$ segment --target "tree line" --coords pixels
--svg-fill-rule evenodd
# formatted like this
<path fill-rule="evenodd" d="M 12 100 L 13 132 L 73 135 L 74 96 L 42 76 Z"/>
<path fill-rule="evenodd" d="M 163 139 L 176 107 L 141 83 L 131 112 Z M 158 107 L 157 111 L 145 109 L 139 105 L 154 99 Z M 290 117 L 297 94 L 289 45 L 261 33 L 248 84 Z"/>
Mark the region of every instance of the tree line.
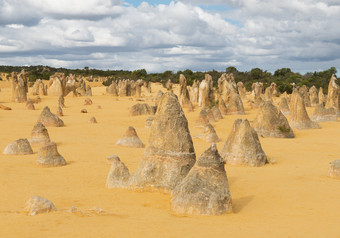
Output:
<path fill-rule="evenodd" d="M 282 93 L 285 91 L 290 94 L 292 90 L 292 82 L 299 86 L 305 85 L 308 87 L 315 86 L 318 88 L 322 87 L 325 93 L 327 92 L 329 80 L 332 74 L 336 74 L 338 72 L 334 66 L 326 70 L 318 72 L 308 72 L 304 74 L 296 73 L 289 68 L 284 68 L 278 69 L 273 73 L 258 68 L 254 68 L 249 71 L 240 71 L 233 67 L 232 66 L 227 68 L 222 72 L 214 70 L 204 72 L 198 71 L 194 72 L 189 69 L 175 72 L 168 70 L 161 73 L 149 73 L 144 69 L 140 69 L 132 71 L 124 70 L 108 70 L 90 69 L 89 67 L 85 67 L 82 69 L 76 69 L 56 68 L 48 66 L 40 66 L 0 66 L 0 72 L 6 73 L 19 72 L 23 69 L 28 73 L 29 81 L 33 82 L 37 79 L 43 79 L 48 80 L 50 76 L 57 72 L 65 73 L 65 75 L 74 74 L 85 77 L 91 76 L 104 77 L 109 79 L 102 83 L 107 86 L 111 83 L 112 80 L 126 79 L 130 79 L 134 80 L 141 79 L 152 82 L 159 82 L 165 84 L 169 79 L 174 83 L 178 83 L 179 77 L 180 74 L 184 74 L 187 80 L 188 85 L 192 85 L 195 80 L 200 81 L 204 79 L 206 73 L 212 76 L 214 85 L 217 86 L 217 79 L 224 73 L 233 73 L 236 82 L 242 81 L 249 92 L 253 83 L 258 81 L 263 83 L 266 88 L 273 82 L 277 84 L 278 90 Z"/>

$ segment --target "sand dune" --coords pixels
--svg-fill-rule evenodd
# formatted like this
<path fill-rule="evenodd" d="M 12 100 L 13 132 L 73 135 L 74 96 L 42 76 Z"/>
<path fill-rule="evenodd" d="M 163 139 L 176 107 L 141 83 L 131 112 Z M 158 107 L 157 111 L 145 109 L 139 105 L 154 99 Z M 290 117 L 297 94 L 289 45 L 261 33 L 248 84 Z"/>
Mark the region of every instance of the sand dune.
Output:
<path fill-rule="evenodd" d="M 182 216 L 174 214 L 170 209 L 170 195 L 160 192 L 139 192 L 121 189 L 107 189 L 105 185 L 110 166 L 105 159 L 111 155 L 118 155 L 132 173 L 137 169 L 144 149 L 124 147 L 114 145 L 130 125 L 138 131 L 139 138 L 144 142 L 148 141 L 149 129 L 145 128 L 145 121 L 148 115 L 130 117 L 128 108 L 137 103 L 126 97 L 119 97 L 118 101 L 113 97 L 105 95 L 105 88 L 97 83 L 91 84 L 93 105 L 84 105 L 84 97 L 66 96 L 63 110 L 65 127 L 47 127 L 50 139 L 57 143 L 59 153 L 66 159 L 68 165 L 61 167 L 43 168 L 36 166 L 38 147 L 33 147 L 34 155 L 0 155 L 0 237 L 340 237 L 340 231 L 340 188 L 340 181 L 327 177 L 329 163 L 340 157 L 340 122 L 320 122 L 322 129 L 316 130 L 294 130 L 295 139 L 268 138 L 260 138 L 262 147 L 269 159 L 275 159 L 277 163 L 254 168 L 250 167 L 238 167 L 226 165 L 234 213 L 220 216 Z M 11 111 L 0 110 L 0 150 L 4 149 L 9 142 L 22 138 L 30 138 L 31 131 L 44 107 L 48 106 L 54 114 L 58 106 L 58 96 L 41 96 L 42 102 L 35 105 L 35 110 L 27 110 L 24 103 L 11 103 L 10 82 L 0 82 L 0 101 L 3 105 L 11 107 Z M 246 115 L 229 115 L 212 124 L 221 140 L 216 146 L 221 150 L 236 118 L 246 118 L 251 122 L 255 117 L 258 109 L 251 110 L 245 107 Z M 23 212 L 27 200 L 34 195 L 38 195 L 51 200 L 60 211 L 34 216 L 29 216 Z M 202 133 L 202 129 L 194 126 L 200 110 L 189 112 L 185 109 L 192 137 Z M 210 146 L 207 142 L 198 138 L 193 138 L 197 157 Z M 84 213 L 69 213 L 65 211 L 73 205 Z M 152 84 L 154 97 L 159 89 L 166 90 L 159 84 Z M 105 211 L 99 214 L 88 211 L 95 206 Z M 87 123 L 93 115 L 98 120 L 97 124 Z M 315 108 L 307 108 L 310 117 Z M 88 113 L 79 113 L 82 108 L 87 108 Z M 174 84 L 176 94 L 179 90 L 179 86 Z M 154 104 L 146 99 L 145 103 Z"/>

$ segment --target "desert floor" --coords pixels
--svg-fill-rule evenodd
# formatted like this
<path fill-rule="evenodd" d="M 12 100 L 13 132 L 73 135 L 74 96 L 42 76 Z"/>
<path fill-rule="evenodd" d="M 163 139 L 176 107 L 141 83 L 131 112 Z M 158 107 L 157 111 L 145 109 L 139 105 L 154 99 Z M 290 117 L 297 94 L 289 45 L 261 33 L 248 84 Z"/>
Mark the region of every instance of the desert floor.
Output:
<path fill-rule="evenodd" d="M 65 100 L 64 117 L 65 128 L 47 127 L 51 140 L 57 143 L 59 152 L 68 162 L 67 167 L 43 168 L 35 166 L 38 148 L 33 147 L 34 155 L 0 155 L 0 237 L 340 237 L 340 181 L 327 177 L 328 166 L 331 161 L 340 158 L 340 122 L 332 122 L 320 123 L 323 129 L 294 130 L 296 138 L 288 139 L 260 138 L 262 146 L 268 157 L 276 160 L 277 164 L 269 164 L 259 168 L 226 166 L 233 203 L 233 214 L 218 216 L 186 216 L 174 214 L 170 208 L 170 195 L 159 191 L 149 192 L 140 192 L 123 189 L 107 189 L 105 185 L 110 166 L 105 159 L 111 155 L 118 155 L 131 172 L 135 171 L 145 149 L 134 149 L 116 146 L 116 142 L 124 133 L 129 126 L 134 126 L 141 140 L 147 144 L 149 131 L 145 126 L 146 116 L 130 117 L 128 108 L 138 102 L 127 97 L 118 99 L 105 95 L 105 88 L 98 83 L 91 83 L 93 93 L 91 106 L 84 106 L 84 97 L 67 96 Z M 11 91 L 9 82 L 0 82 L 0 103 L 12 108 L 11 111 L 0 110 L 0 150 L 4 149 L 8 143 L 20 138 L 30 138 L 31 131 L 43 107 L 48 105 L 55 114 L 57 107 L 57 97 L 41 96 L 43 102 L 35 104 L 36 110 L 30 111 L 25 108 L 25 103 L 10 103 Z M 28 217 L 23 211 L 27 200 L 35 194 L 51 200 L 60 211 Z M 252 122 L 258 110 L 246 106 L 246 116 L 226 116 L 213 124 L 221 140 L 217 145 L 221 150 L 236 118 L 247 118 Z M 202 133 L 202 128 L 193 127 L 200 110 L 196 109 L 193 113 L 185 111 L 192 137 Z M 193 138 L 197 158 L 209 145 L 204 140 Z M 152 84 L 153 96 L 160 89 L 165 90 L 160 84 Z M 99 214 L 89 211 L 93 207 L 100 207 L 104 212 Z M 74 205 L 81 212 L 71 213 L 65 211 Z M 99 124 L 89 124 L 88 119 L 94 115 Z M 82 108 L 89 110 L 87 114 L 79 113 Z M 315 108 L 308 108 L 309 116 Z M 146 99 L 145 103 L 154 104 L 151 100 Z M 97 109 L 99 104 L 103 109 Z"/>

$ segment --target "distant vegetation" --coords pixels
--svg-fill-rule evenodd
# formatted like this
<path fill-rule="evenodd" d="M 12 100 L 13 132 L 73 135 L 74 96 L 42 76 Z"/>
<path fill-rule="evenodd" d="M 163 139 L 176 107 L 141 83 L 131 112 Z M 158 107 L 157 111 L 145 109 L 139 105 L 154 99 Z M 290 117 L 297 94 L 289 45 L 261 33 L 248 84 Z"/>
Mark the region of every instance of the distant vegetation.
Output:
<path fill-rule="evenodd" d="M 284 68 L 276 70 L 273 74 L 265 70 L 258 68 L 253 68 L 252 70 L 243 72 L 238 70 L 234 67 L 229 67 L 223 72 L 221 72 L 214 70 L 206 72 L 194 72 L 189 69 L 182 71 L 175 72 L 171 71 L 166 71 L 162 73 L 150 73 L 149 75 L 145 69 L 141 69 L 133 71 L 121 70 L 106 70 L 90 69 L 89 67 L 85 67 L 82 69 L 77 69 L 55 68 L 47 66 L 0 66 L 0 72 L 6 73 L 10 73 L 14 71 L 19 72 L 23 69 L 29 74 L 29 81 L 33 82 L 37 79 L 49 79 L 50 76 L 57 72 L 62 72 L 67 75 L 72 74 L 80 75 L 86 77 L 91 75 L 99 77 L 108 77 L 108 81 L 102 82 L 106 86 L 110 84 L 112 80 L 125 79 L 131 79 L 135 80 L 139 79 L 143 79 L 147 81 L 164 83 L 169 79 L 174 83 L 178 83 L 179 75 L 184 74 L 187 79 L 188 85 L 192 85 L 195 80 L 201 81 L 206 73 L 211 74 L 215 86 L 217 85 L 217 81 L 222 73 L 233 73 L 235 78 L 236 82 L 242 81 L 249 92 L 251 88 L 252 83 L 258 81 L 263 82 L 265 87 L 269 86 L 271 82 L 276 82 L 278 89 L 281 93 L 285 91 L 291 94 L 292 88 L 291 83 L 295 83 L 299 86 L 305 85 L 308 87 L 315 85 L 317 88 L 322 87 L 325 93 L 327 91 L 329 80 L 332 74 L 337 72 L 336 68 L 332 67 L 327 70 L 319 72 L 309 72 L 303 75 L 299 73 L 292 72 L 290 68 Z"/>

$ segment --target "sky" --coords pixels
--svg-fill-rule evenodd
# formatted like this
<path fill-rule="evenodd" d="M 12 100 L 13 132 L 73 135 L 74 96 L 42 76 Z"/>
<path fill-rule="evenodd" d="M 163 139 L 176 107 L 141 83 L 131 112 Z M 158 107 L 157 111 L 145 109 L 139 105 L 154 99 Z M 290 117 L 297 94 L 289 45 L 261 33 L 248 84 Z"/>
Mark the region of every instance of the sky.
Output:
<path fill-rule="evenodd" d="M 223 70 L 231 65 L 242 71 L 249 71 L 256 67 L 273 72 L 277 69 L 289 67 L 294 71 L 304 73 L 325 70 L 333 66 L 340 70 L 340 0 L 288 0 L 184 0 L 172 1 L 104 0 L 0 0 L 0 65 L 46 65 L 54 67 L 79 68 L 87 67 L 101 69 L 126 70 L 145 69 L 149 72 L 163 72 L 167 70 L 175 71 L 189 69 L 194 71 Z"/>

